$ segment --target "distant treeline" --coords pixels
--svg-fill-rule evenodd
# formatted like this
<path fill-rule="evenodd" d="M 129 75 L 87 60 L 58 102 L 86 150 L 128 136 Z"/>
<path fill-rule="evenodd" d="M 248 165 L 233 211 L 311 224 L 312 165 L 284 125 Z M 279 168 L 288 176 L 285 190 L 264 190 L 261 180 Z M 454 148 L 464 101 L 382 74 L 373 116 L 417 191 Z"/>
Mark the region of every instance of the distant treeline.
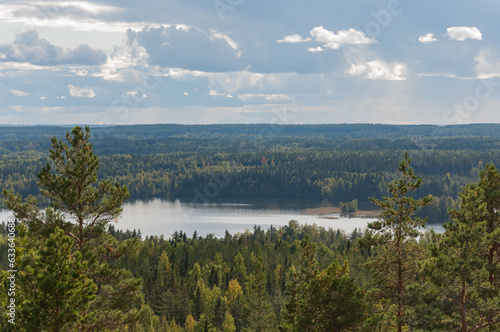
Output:
<path fill-rule="evenodd" d="M 278 126 L 262 125 L 203 125 L 197 126 L 167 125 L 102 127 L 92 130 L 94 149 L 101 159 L 100 177 L 115 179 L 128 186 L 132 198 L 158 197 L 202 201 L 218 198 L 274 198 L 327 199 L 334 202 L 358 200 L 365 201 L 371 196 L 379 198 L 387 194 L 386 182 L 398 176 L 396 166 L 406 150 L 411 155 L 416 173 L 424 178 L 422 188 L 416 195 L 433 195 L 439 198 L 421 212 L 430 213 L 431 222 L 447 221 L 447 208 L 454 206 L 461 188 L 466 184 L 476 181 L 478 170 L 488 163 L 500 164 L 499 142 L 500 125 L 477 125 L 444 127 L 430 126 L 344 125 L 296 125 Z M 47 154 L 50 143 L 47 137 L 55 133 L 57 137 L 64 140 L 65 127 L 0 127 L 0 187 L 13 188 L 24 196 L 30 194 L 40 197 L 36 183 L 36 175 L 48 161 Z"/>
<path fill-rule="evenodd" d="M 221 124 L 199 125 L 164 124 L 148 125 L 91 126 L 94 138 L 106 138 L 110 137 L 143 139 L 148 138 L 183 137 L 290 137 L 323 137 L 346 138 L 417 138 L 482 137 L 500 137 L 500 124 L 478 124 L 439 126 L 435 125 L 396 125 L 374 124 L 251 124 Z M 13 139 L 26 139 L 31 140 L 51 137 L 55 135 L 63 135 L 73 126 L 0 126 L 0 140 Z"/>

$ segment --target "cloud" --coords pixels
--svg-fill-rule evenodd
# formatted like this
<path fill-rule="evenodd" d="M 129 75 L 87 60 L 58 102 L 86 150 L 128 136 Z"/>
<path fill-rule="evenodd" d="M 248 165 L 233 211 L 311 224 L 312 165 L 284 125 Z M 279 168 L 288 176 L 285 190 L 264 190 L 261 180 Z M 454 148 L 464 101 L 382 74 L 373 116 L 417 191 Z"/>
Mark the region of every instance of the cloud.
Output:
<path fill-rule="evenodd" d="M 44 39 L 39 38 L 37 30 L 32 30 L 17 35 L 13 44 L 0 44 L 0 53 L 5 56 L 0 57 L 0 62 L 25 62 L 40 66 L 67 65 L 99 65 L 105 62 L 107 58 L 106 54 L 99 50 L 95 50 L 87 45 L 82 44 L 73 49 L 68 49 L 54 45 Z"/>
<path fill-rule="evenodd" d="M 461 27 L 451 27 L 447 28 L 447 34 L 451 41 L 452 40 L 463 41 L 466 39 L 473 39 L 480 40 L 482 39 L 482 35 L 480 31 L 475 27 L 467 27 L 463 26 Z"/>
<path fill-rule="evenodd" d="M 319 52 L 322 52 L 324 49 L 318 46 L 319 47 L 311 47 L 306 50 L 309 52 L 315 53 Z"/>
<path fill-rule="evenodd" d="M 353 29 L 343 30 L 335 32 L 327 30 L 322 26 L 314 27 L 310 32 L 311 37 L 304 38 L 297 34 L 290 35 L 286 36 L 280 40 L 277 40 L 278 43 L 300 43 L 313 41 L 323 43 L 323 47 L 311 47 L 307 49 L 310 52 L 320 52 L 325 49 L 338 49 L 344 45 L 364 45 L 376 43 L 376 39 L 367 37 L 364 32 Z"/>
<path fill-rule="evenodd" d="M 244 68 L 245 64 L 241 61 L 242 53 L 239 49 L 237 43 L 227 35 L 212 30 L 208 31 L 204 31 L 195 27 L 183 28 L 176 26 L 163 26 L 158 28 L 154 28 L 146 27 L 142 30 L 138 32 L 128 31 L 129 44 L 136 43 L 138 46 L 143 47 L 149 56 L 148 60 L 149 64 L 172 68 L 177 68 L 210 72 L 219 72 L 240 70 Z"/>
<path fill-rule="evenodd" d="M 239 45 L 231 38 L 227 35 L 219 32 L 215 30 L 211 29 L 210 32 L 212 35 L 212 36 L 211 40 L 216 39 L 225 41 L 229 46 L 237 52 L 238 57 L 241 57 L 242 54 L 240 50 L 239 49 Z"/>
<path fill-rule="evenodd" d="M 500 77 L 500 57 L 493 55 L 491 51 L 481 50 L 478 55 L 478 56 L 473 59 L 477 62 L 476 69 L 477 79 L 487 79 L 495 77 Z"/>
<path fill-rule="evenodd" d="M 336 31 L 337 33 L 330 31 L 326 29 L 322 26 L 314 27 L 310 32 L 311 36 L 313 37 L 315 41 L 323 43 L 325 48 L 338 49 L 342 46 L 347 44 L 350 45 L 363 45 L 375 43 L 376 39 L 367 37 L 364 32 L 353 29 Z"/>
<path fill-rule="evenodd" d="M 19 24 L 20 23 L 29 26 L 43 27 L 66 28 L 82 31 L 102 31 L 123 32 L 130 28 L 134 28 L 141 29 L 146 23 L 130 22 L 132 23 L 112 21 L 99 18 L 119 13 L 124 11 L 123 8 L 112 6 L 98 4 L 94 2 L 80 1 L 18 1 L 10 3 L 4 3 L 0 4 L 0 21 Z"/>
<path fill-rule="evenodd" d="M 1 17 L 13 19 L 16 17 L 37 17 L 41 19 L 47 19 L 58 16 L 67 15 L 95 15 L 106 14 L 123 11 L 121 8 L 112 6 L 98 4 L 94 2 L 82 1 L 20 1 L 13 4 L 3 4 L 1 8 L 3 9 Z"/>
<path fill-rule="evenodd" d="M 348 71 L 351 76 L 359 76 L 364 75 L 363 78 L 374 80 L 406 80 L 406 74 L 407 68 L 405 64 L 397 63 L 390 65 L 380 60 L 375 60 L 362 63 L 352 64 Z"/>
<path fill-rule="evenodd" d="M 31 95 L 28 93 L 23 91 L 17 90 L 10 90 L 10 92 L 14 95 L 18 97 L 25 97 Z"/>
<path fill-rule="evenodd" d="M 239 96 L 238 94 L 238 99 L 244 102 L 284 102 L 291 101 L 293 98 L 287 95 L 283 94 L 240 94 Z"/>
<path fill-rule="evenodd" d="M 311 38 L 303 38 L 299 35 L 298 34 L 294 34 L 292 35 L 286 36 L 280 40 L 277 40 L 278 43 L 296 43 L 307 42 L 311 40 Z"/>
<path fill-rule="evenodd" d="M 426 33 L 428 34 L 419 37 L 418 40 L 420 42 L 424 44 L 433 43 L 431 42 L 436 42 L 437 40 L 432 33 Z"/>
<path fill-rule="evenodd" d="M 91 89 L 80 88 L 69 84 L 68 87 L 70 96 L 75 97 L 92 98 L 96 97 L 96 93 Z"/>

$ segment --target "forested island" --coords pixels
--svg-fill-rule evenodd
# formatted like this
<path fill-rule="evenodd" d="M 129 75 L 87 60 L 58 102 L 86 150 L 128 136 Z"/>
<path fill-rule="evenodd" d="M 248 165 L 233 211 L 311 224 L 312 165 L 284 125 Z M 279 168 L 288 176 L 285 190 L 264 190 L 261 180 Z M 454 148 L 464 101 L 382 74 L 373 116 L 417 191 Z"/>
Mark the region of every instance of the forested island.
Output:
<path fill-rule="evenodd" d="M 2 204 L 14 212 L 17 218 L 15 242 L 11 240 L 12 222 L 0 226 L 1 274 L 0 300 L 4 309 L 14 301 L 15 310 L 5 310 L 0 327 L 6 331 L 347 331 L 498 331 L 500 324 L 500 173 L 494 165 L 499 163 L 499 125 L 472 125 L 468 126 L 298 125 L 260 125 L 77 127 L 0 127 L 0 176 L 4 197 Z M 349 234 L 292 220 L 286 227 L 263 229 L 259 228 L 218 238 L 180 232 L 142 238 L 138 230 L 120 231 L 111 224 L 121 216 L 123 202 L 130 197 L 162 197 L 206 201 L 227 197 L 252 198 L 304 198 L 327 199 L 348 210 L 354 208 L 354 202 L 370 200 L 381 211 L 379 220 Z M 425 232 L 425 224 L 430 221 L 445 223 L 445 233 Z M 10 295 L 15 272 L 15 295 Z"/>

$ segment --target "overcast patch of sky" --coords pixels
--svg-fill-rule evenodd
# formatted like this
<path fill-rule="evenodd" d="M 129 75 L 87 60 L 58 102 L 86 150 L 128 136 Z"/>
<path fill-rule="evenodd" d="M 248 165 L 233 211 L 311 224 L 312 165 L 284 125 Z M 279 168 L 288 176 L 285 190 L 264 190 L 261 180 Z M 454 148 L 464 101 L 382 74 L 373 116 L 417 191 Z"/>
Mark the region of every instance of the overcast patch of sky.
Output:
<path fill-rule="evenodd" d="M 30 107 L 30 114 L 50 123 L 49 108 L 57 111 L 57 121 L 72 123 L 83 118 L 86 106 L 93 109 L 88 118 L 91 124 L 106 119 L 114 123 L 153 122 L 170 122 L 209 121 L 211 109 L 217 121 L 269 122 L 277 108 L 288 108 L 297 112 L 297 121 L 318 123 L 325 122 L 442 123 L 451 124 L 443 115 L 448 109 L 474 91 L 477 77 L 500 76 L 498 21 L 495 16 L 500 5 L 486 0 L 474 1 L 386 1 L 354 2 L 344 1 L 206 1 L 154 0 L 145 2 L 112 0 L 103 2 L 67 2 L 63 8 L 46 12 L 45 22 L 34 21 L 20 15 L 43 8 L 42 1 L 32 8 L 19 6 L 18 1 L 6 1 L 2 5 L 5 10 L 0 16 L 0 27 L 18 27 L 18 36 L 0 42 L 0 122 L 16 121 L 23 124 L 23 107 Z M 343 31 L 353 31 L 373 41 L 346 53 L 347 46 L 329 47 L 325 41 L 316 40 L 310 32 L 320 27 L 337 36 Z M 446 30 L 451 27 L 476 28 L 482 35 L 481 39 L 450 40 Z M 486 106 L 463 121 L 476 122 L 489 117 L 490 121 L 498 121 Z M 111 109 L 118 104 L 133 109 L 127 116 L 114 114 Z M 92 43 L 92 33 L 96 40 L 104 38 L 114 44 L 102 51 L 99 43 Z M 277 42 L 291 35 L 300 35 L 305 42 L 295 43 Z M 417 40 L 430 32 L 438 40 L 425 45 Z M 29 32 L 37 35 L 30 43 L 18 41 Z M 227 3 L 224 13 L 213 7 L 218 3 Z M 20 98 L 9 91 L 22 91 L 27 95 Z M 99 32 L 74 32 L 75 29 L 99 30 Z M 244 109 L 257 107 L 259 115 Z M 85 91 L 80 94 L 93 97 L 76 97 L 76 91 Z M 86 37 L 81 43 L 75 41 L 84 33 Z M 189 111 L 201 116 L 189 118 Z M 72 96 L 68 89 L 69 84 L 74 87 Z M 145 79 L 159 84 L 145 84 Z M 142 108 L 144 117 L 136 116 Z M 142 90 L 134 95 L 126 92 Z M 497 91 L 488 101 L 498 97 Z M 68 115 L 62 110 L 72 108 Z M 58 0 L 49 4 L 57 7 Z M 176 118 L 175 109 L 181 110 Z M 134 30 L 127 33 L 127 26 Z"/>

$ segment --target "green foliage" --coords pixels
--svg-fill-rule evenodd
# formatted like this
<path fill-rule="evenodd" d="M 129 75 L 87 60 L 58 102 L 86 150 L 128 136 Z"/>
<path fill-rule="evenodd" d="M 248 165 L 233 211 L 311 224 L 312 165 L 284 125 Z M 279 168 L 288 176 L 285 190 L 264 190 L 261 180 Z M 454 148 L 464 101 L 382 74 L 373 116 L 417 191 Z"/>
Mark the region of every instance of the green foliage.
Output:
<path fill-rule="evenodd" d="M 497 331 L 500 319 L 500 218 L 500 174 L 490 162 L 500 162 L 496 127 L 443 128 L 442 138 L 425 138 L 431 127 L 350 126 L 288 126 L 271 141 L 262 140 L 256 131 L 262 126 L 226 126 L 185 128 L 180 125 L 130 127 L 129 133 L 105 134 L 95 147 L 102 159 L 96 157 L 88 128 L 74 127 L 64 141 L 52 139 L 49 155 L 43 153 L 48 129 L 34 129 L 27 139 L 0 128 L 0 179 L 8 206 L 21 221 L 17 255 L 20 262 L 18 309 L 19 330 L 160 331 L 277 331 L 329 331 L 352 330 L 366 331 L 421 330 Z M 189 237 L 180 230 L 167 239 L 162 236 L 141 237 L 140 231 L 119 231 L 109 224 L 120 216 L 122 205 L 130 190 L 131 196 L 193 197 L 193 187 L 202 190 L 208 184 L 218 183 L 220 197 L 324 198 L 340 202 L 344 211 L 355 210 L 358 201 L 374 195 L 372 202 L 383 210 L 380 220 L 370 225 L 370 231 L 356 230 L 351 234 L 292 221 L 287 226 L 265 230 L 258 228 L 218 239 L 211 235 Z M 480 182 L 464 187 L 458 210 L 452 212 L 445 234 L 421 233 L 428 215 L 435 222 L 449 220 L 447 209 L 457 205 L 460 188 L 474 181 Z M 414 173 L 407 154 L 399 166 L 399 173 L 392 167 L 405 149 L 419 158 Z M 6 271 L 1 271 L 0 304 L 6 305 Z M 482 128 L 495 137 L 464 137 L 473 129 Z M 0 224 L 0 251 L 6 249 L 5 230 Z M 421 151 L 422 145 L 432 144 L 433 151 Z M 15 148 L 22 141 L 25 151 Z M 429 193 L 440 196 L 432 202 Z M 47 210 L 38 208 L 49 203 Z"/>
<path fill-rule="evenodd" d="M 420 327 L 431 327 L 446 330 L 476 331 L 481 330 L 497 331 L 500 324 L 500 287 L 496 275 L 499 267 L 498 236 L 498 208 L 500 204 L 500 174 L 494 165 L 487 165 L 485 169 L 481 170 L 479 183 L 466 186 L 460 196 L 460 206 L 458 210 L 451 211 L 452 221 L 444 225 L 446 232 L 441 236 L 437 236 L 431 248 L 432 257 L 427 263 L 424 271 L 427 278 L 421 304 L 417 308 L 417 321 Z"/>
<path fill-rule="evenodd" d="M 38 184 L 41 193 L 51 204 L 44 212 L 39 208 L 37 199 L 30 195 L 24 202 L 21 196 L 12 190 L 3 190 L 7 206 L 28 229 L 28 237 L 35 247 L 37 243 L 42 244 L 59 229 L 63 231 L 65 236 L 71 240 L 70 250 L 72 255 L 77 255 L 84 264 L 84 273 L 97 287 L 94 292 L 95 297 L 90 303 L 89 312 L 99 312 L 97 318 L 86 326 L 87 330 L 110 330 L 126 326 L 133 326 L 148 309 L 144 307 L 140 280 L 132 278 L 129 271 L 115 267 L 112 262 L 125 255 L 133 254 L 138 248 L 138 237 L 119 242 L 106 231 L 109 223 L 120 216 L 123 202 L 128 196 L 127 188 L 109 180 L 98 181 L 97 173 L 99 160 L 92 150 L 89 127 L 83 128 L 76 126 L 66 137 L 66 143 L 53 137 L 49 155 L 52 165 L 46 165 L 38 175 Z M 34 291 L 39 287 L 45 287 L 45 284 L 35 284 Z M 50 264 L 47 260 L 38 263 Z M 27 273 L 31 270 L 26 265 Z M 76 315 L 73 320 L 78 321 Z M 43 290 L 37 289 L 42 294 Z"/>
<path fill-rule="evenodd" d="M 373 274 L 375 288 L 373 295 L 375 303 L 395 306 L 397 321 L 397 330 L 401 331 L 404 323 L 408 318 L 408 286 L 415 282 L 419 269 L 418 261 L 423 258 L 421 249 L 415 239 L 423 234 L 419 230 L 425 227 L 426 220 L 413 216 L 419 207 L 427 206 L 431 202 L 432 197 L 425 197 L 421 199 L 416 199 L 410 194 L 421 187 L 422 179 L 416 176 L 410 166 L 411 160 L 406 153 L 405 158 L 400 162 L 399 167 L 401 177 L 387 184 L 391 195 L 382 201 L 371 197 L 372 202 L 383 210 L 378 221 L 368 224 L 369 231 L 364 238 L 360 240 L 364 247 L 376 246 L 381 247 L 380 253 L 368 262 L 368 266 Z"/>
<path fill-rule="evenodd" d="M 290 273 L 290 281 L 287 290 L 288 299 L 283 316 L 285 323 L 281 325 L 283 330 L 296 331 L 339 331 L 351 329 L 357 325 L 363 320 L 367 305 L 364 299 L 364 293 L 349 275 L 349 270 L 347 260 L 342 266 L 335 260 L 326 270 L 320 270 L 318 262 L 314 258 L 314 252 L 307 237 L 302 242 L 302 264 L 298 270 L 291 268 Z"/>
<path fill-rule="evenodd" d="M 421 191 L 443 198 L 441 205 L 421 209 L 422 217 L 429 216 L 431 222 L 440 223 L 447 220 L 447 209 L 454 206 L 446 197 L 456 200 L 462 187 L 477 180 L 478 170 L 488 162 L 500 163 L 497 135 L 499 126 L 448 127 L 430 130 L 430 127 L 342 125 L 312 126 L 285 126 L 270 139 L 262 141 L 258 134 L 263 125 L 233 126 L 182 126 L 161 125 L 108 128 L 97 130 L 100 136 L 93 149 L 100 154 L 99 180 L 115 180 L 126 185 L 132 198 L 160 197 L 193 199 L 195 188 L 204 195 L 205 187 L 217 185 L 217 198 L 304 198 L 327 199 L 333 202 L 365 201 L 368 196 L 380 198 L 388 194 L 385 183 L 398 177 L 395 166 L 404 151 L 408 151 L 419 160 L 414 170 L 424 178 Z M 61 127 L 28 128 L 0 128 L 0 187 L 13 188 L 23 196 L 34 195 L 42 205 L 50 203 L 39 192 L 35 176 L 48 161 L 48 132 L 61 134 Z M 202 202 L 213 197 L 199 195 L 197 199 Z M 428 137 L 422 133 L 433 134 L 435 130 L 441 137 Z M 472 135 L 472 127 L 479 131 Z M 428 146 L 432 146 L 432 150 L 422 150 Z M 261 159 L 269 161 L 262 165 Z"/>
<path fill-rule="evenodd" d="M 261 259 L 259 259 L 256 265 L 254 272 L 249 275 L 247 284 L 245 297 L 243 299 L 243 308 L 244 308 L 247 325 L 246 331 L 253 331 L 266 332 L 275 330 L 276 321 L 276 317 L 268 298 L 266 283 L 266 277 L 263 268 Z"/>
<path fill-rule="evenodd" d="M 36 255 L 30 256 L 25 256 L 19 267 L 20 272 L 16 285 L 18 289 L 16 324 L 11 326 L 7 323 L 3 326 L 9 330 L 14 327 L 20 330 L 28 330 L 33 331 L 38 330 L 67 331 L 82 330 L 87 326 L 91 326 L 97 320 L 97 311 L 90 309 L 90 304 L 95 298 L 97 287 L 87 275 L 88 262 L 82 259 L 82 253 L 72 250 L 73 242 L 69 237 L 64 235 L 62 230 L 56 229 L 37 251 Z"/>
<path fill-rule="evenodd" d="M 350 260 L 350 271 L 339 266 L 345 275 L 356 276 L 356 280 L 363 284 L 366 273 L 362 263 L 366 258 L 367 252 L 360 249 L 351 239 L 361 235 L 357 230 L 355 237 L 336 230 L 307 225 L 301 225 L 292 221 L 289 225 L 278 229 L 272 228 L 265 231 L 257 227 L 253 232 L 245 232 L 218 239 L 211 236 L 191 238 L 182 237 L 177 240 L 153 236 L 141 240 L 142 244 L 138 257 L 125 257 L 119 260 L 119 265 L 130 269 L 136 277 L 143 279 L 145 285 L 143 289 L 146 301 L 160 318 L 185 324 L 189 321 L 189 328 L 196 331 L 224 329 L 228 312 L 233 319 L 236 331 L 260 329 L 276 331 L 281 319 L 281 310 L 286 300 L 285 293 L 289 269 L 294 265 L 298 266 L 301 252 L 301 241 L 306 235 L 321 247 L 317 252 L 318 262 L 324 270 L 337 259 Z M 212 276 L 211 271 L 214 266 L 221 266 L 221 275 L 219 285 L 208 286 Z M 188 270 L 185 277 L 180 276 L 183 268 L 184 252 L 189 252 Z M 167 283 L 160 276 L 165 274 L 169 265 Z M 239 275 L 245 282 L 244 286 L 238 282 Z M 326 283 L 330 276 L 321 279 Z"/>
<path fill-rule="evenodd" d="M 358 203 L 357 199 L 355 199 L 349 202 L 341 202 L 339 203 L 339 207 L 342 213 L 350 213 L 358 211 Z"/>

